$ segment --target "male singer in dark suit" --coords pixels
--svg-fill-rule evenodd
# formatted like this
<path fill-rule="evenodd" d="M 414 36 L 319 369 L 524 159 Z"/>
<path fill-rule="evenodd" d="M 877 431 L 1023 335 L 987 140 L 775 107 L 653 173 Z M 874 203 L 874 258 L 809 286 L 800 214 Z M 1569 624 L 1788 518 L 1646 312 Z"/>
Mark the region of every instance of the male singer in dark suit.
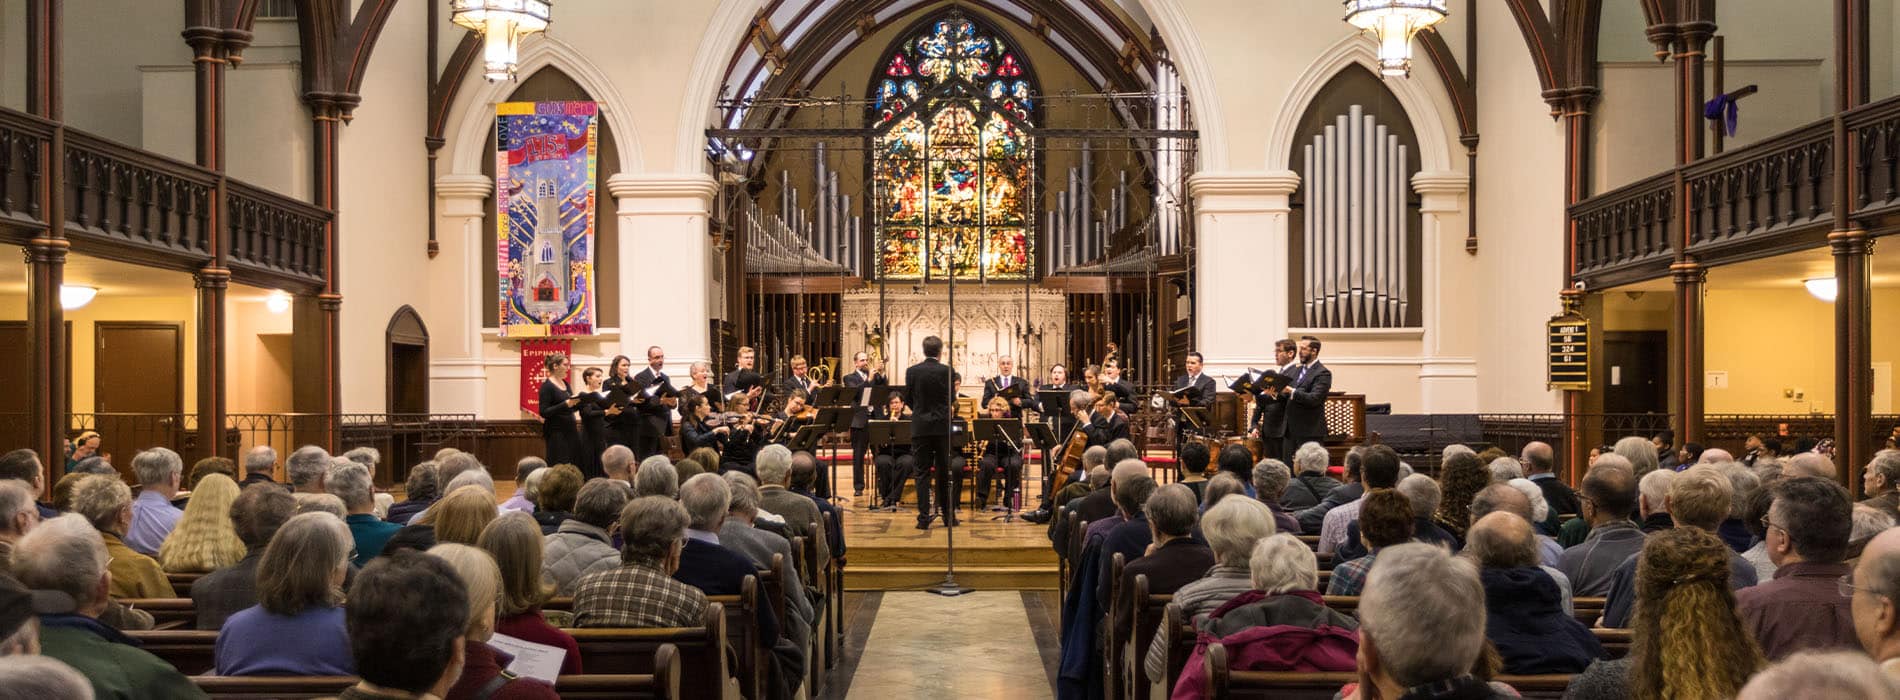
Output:
<path fill-rule="evenodd" d="M 1216 386 L 1213 379 L 1201 373 L 1204 358 L 1200 352 L 1191 351 L 1186 355 L 1184 363 L 1186 374 L 1176 380 L 1172 389 L 1178 392 L 1184 389 L 1193 389 L 1186 395 L 1176 395 L 1175 402 L 1183 408 L 1199 408 L 1211 411 L 1215 398 Z M 1183 443 L 1182 436 L 1188 425 L 1186 419 L 1176 423 L 1176 446 Z M 1212 417 L 1203 414 L 1203 420 Z"/>
<path fill-rule="evenodd" d="M 1286 425 L 1283 452 L 1288 463 L 1299 447 L 1307 442 L 1317 442 L 1323 444 L 1328 432 L 1326 423 L 1324 405 L 1332 382 L 1332 374 L 1318 359 L 1322 342 L 1314 336 L 1303 336 L 1297 343 L 1299 365 L 1291 370 L 1294 381 L 1281 393 L 1286 395 L 1285 421 Z"/>
<path fill-rule="evenodd" d="M 635 383 L 649 387 L 632 399 L 637 413 L 635 443 L 632 447 L 637 459 L 644 459 L 652 455 L 664 453 L 663 441 L 671 426 L 671 406 L 667 405 L 670 381 L 663 371 L 664 353 L 660 346 L 650 346 L 647 351 L 648 367 L 634 376 Z"/>
<path fill-rule="evenodd" d="M 1255 410 L 1249 434 L 1262 440 L 1262 454 L 1277 458 L 1287 453 L 1283 446 L 1286 430 L 1286 393 L 1275 394 L 1263 388 L 1255 394 Z M 1274 352 L 1275 362 L 1274 371 L 1284 375 L 1297 371 L 1296 359 L 1297 355 L 1296 342 L 1290 339 L 1276 340 Z"/>
<path fill-rule="evenodd" d="M 1034 395 L 1034 390 L 1028 382 L 1013 376 L 1013 359 L 1008 356 L 1000 356 L 998 360 L 998 375 L 985 381 L 980 407 L 987 407 L 992 399 L 1013 387 L 1018 396 L 1008 400 L 1009 408 L 1007 417 L 1020 418 L 1024 408 L 1040 411 Z"/>
<path fill-rule="evenodd" d="M 756 356 L 754 349 L 749 346 L 743 346 L 738 349 L 735 369 L 725 375 L 721 383 L 722 395 L 729 397 L 738 391 L 736 383 L 741 371 L 754 371 Z"/>
<path fill-rule="evenodd" d="M 919 476 L 918 498 L 919 502 L 918 529 L 928 531 L 931 519 L 931 494 L 933 482 L 947 527 L 957 525 L 956 504 L 951 498 L 951 488 L 954 477 L 950 473 L 949 437 L 952 394 L 952 370 L 939 361 L 944 342 L 933 334 L 922 341 L 924 361 L 907 368 L 905 382 L 913 414 L 911 439 Z"/>
<path fill-rule="evenodd" d="M 867 353 L 860 351 L 853 356 L 854 370 L 841 379 L 842 384 L 853 391 L 852 399 L 855 408 L 850 431 L 853 459 L 853 482 L 854 498 L 861 498 L 865 485 L 864 463 L 869 447 L 866 429 L 872 408 L 859 405 L 863 388 L 867 386 L 888 386 L 888 379 L 881 373 L 872 373 Z"/>

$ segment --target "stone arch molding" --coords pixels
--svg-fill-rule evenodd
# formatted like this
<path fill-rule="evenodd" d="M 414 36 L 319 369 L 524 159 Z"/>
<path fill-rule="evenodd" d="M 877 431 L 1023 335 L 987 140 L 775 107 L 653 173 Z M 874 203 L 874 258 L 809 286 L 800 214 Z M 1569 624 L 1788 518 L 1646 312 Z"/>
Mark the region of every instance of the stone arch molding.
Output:
<path fill-rule="evenodd" d="M 683 173 L 707 171 L 704 130 L 712 120 L 712 112 L 729 59 L 749 34 L 752 22 L 767 0 L 719 0 L 690 69 L 675 142 L 674 170 Z M 1194 110 L 1199 132 L 1199 169 L 1207 171 L 1225 171 L 1229 162 L 1224 117 L 1205 52 L 1180 0 L 1138 0 L 1167 45 Z"/>
<path fill-rule="evenodd" d="M 548 66 L 558 69 L 572 79 L 600 104 L 600 114 L 612 132 L 618 149 L 618 173 L 631 174 L 645 171 L 641 143 L 628 103 L 620 94 L 609 77 L 580 51 L 560 40 L 543 34 L 535 34 L 525 40 L 520 55 L 518 73 L 527 77 Z M 465 80 L 478 81 L 478 86 L 461 92 L 451 110 L 451 123 L 455 125 L 449 173 L 457 175 L 480 175 L 482 154 L 487 140 L 494 128 L 492 106 L 506 99 L 518 84 L 512 81 L 490 82 L 482 78 L 479 71 L 470 71 Z"/>
<path fill-rule="evenodd" d="M 1345 37 L 1321 54 L 1302 74 L 1292 87 L 1276 118 L 1265 152 L 1267 168 L 1281 171 L 1296 145 L 1298 122 L 1324 86 L 1342 70 L 1354 65 L 1364 67 L 1375 75 L 1379 74 L 1375 42 L 1363 33 L 1354 33 Z M 1419 143 L 1420 174 L 1458 170 L 1450 148 L 1456 136 L 1443 88 L 1425 72 L 1415 72 L 1412 78 L 1385 81 L 1414 127 Z M 1429 87 L 1424 80 L 1432 80 Z"/>

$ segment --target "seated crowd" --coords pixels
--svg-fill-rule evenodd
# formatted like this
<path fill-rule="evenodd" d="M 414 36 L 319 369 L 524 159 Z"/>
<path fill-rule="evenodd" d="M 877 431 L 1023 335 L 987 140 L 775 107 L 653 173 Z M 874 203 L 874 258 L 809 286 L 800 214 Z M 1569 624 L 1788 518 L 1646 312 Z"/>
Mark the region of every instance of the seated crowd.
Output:
<path fill-rule="evenodd" d="M 1085 453 L 1086 479 L 1058 494 L 1050 538 L 1065 567 L 1058 697 L 1148 697 L 1150 681 L 1172 699 L 1203 697 L 1213 658 L 1226 659 L 1227 671 L 1356 672 L 1342 698 L 1483 698 L 1516 696 L 1515 678 L 1551 694 L 1550 677 L 1568 698 L 1900 697 L 1900 450 L 1880 450 L 1858 475 L 1868 498 L 1855 504 L 1828 454 L 1777 455 L 1752 448 L 1746 464 L 1719 448 L 1664 455 L 1652 439 L 1633 437 L 1593 452 L 1574 489 L 1558 477 L 1551 446 L 1533 441 L 1516 456 L 1446 446 L 1435 476 L 1414 472 L 1386 445 L 1354 447 L 1345 456 L 1343 483 L 1329 475 L 1328 452 L 1312 442 L 1295 452 L 1294 469 L 1272 458 L 1254 464 L 1250 491 L 1217 488 L 1227 469 L 1204 481 L 1160 485 L 1124 440 Z M 1215 461 L 1251 459 L 1244 446 L 1228 445 Z M 1207 463 L 1197 445 L 1181 463 Z"/>
<path fill-rule="evenodd" d="M 337 457 L 308 445 L 283 460 L 287 483 L 276 483 L 277 452 L 263 446 L 245 456 L 242 476 L 228 459 L 203 459 L 186 478 L 180 456 L 164 447 L 141 451 L 132 460 L 137 492 L 117 473 L 68 472 L 57 491 L 44 488 L 40 459 L 29 449 L 0 454 L 0 673 L 5 697 L 203 697 L 205 691 L 172 664 L 144 650 L 135 637 L 156 626 L 138 602 L 185 597 L 173 585 L 189 586 L 192 627 L 216 632 L 212 676 L 353 676 L 361 681 L 341 697 L 558 698 L 551 681 L 509 674 L 509 644 L 535 644 L 561 651 L 560 675 L 584 674 L 581 649 L 569 628 L 695 628 L 705 625 L 710 596 L 738 595 L 783 556 L 784 620 L 759 592 L 756 627 L 767 654 L 760 677 L 771 699 L 798 696 L 818 642 L 822 592 L 804 583 L 823 573 L 799 571 L 793 537 L 815 546 L 828 570 L 845 551 L 835 507 L 811 494 L 817 466 L 811 455 L 768 446 L 756 458 L 757 481 L 744 473 L 698 473 L 681 483 L 679 469 L 663 455 L 636 465 L 623 446 L 602 456 L 608 476 L 586 481 L 574 465 L 521 461 L 516 498 L 501 502 L 486 468 L 471 454 L 447 448 L 409 471 L 405 502 L 375 493 L 371 475 L 380 456 L 368 449 Z M 572 609 L 543 610 L 557 596 L 571 599 Z"/>

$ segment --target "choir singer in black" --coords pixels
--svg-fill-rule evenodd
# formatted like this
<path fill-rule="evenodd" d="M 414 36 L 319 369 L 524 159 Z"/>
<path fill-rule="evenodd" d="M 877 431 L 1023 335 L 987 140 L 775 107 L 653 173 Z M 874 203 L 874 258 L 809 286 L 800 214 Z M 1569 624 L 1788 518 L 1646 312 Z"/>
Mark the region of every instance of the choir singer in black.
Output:
<path fill-rule="evenodd" d="M 861 498 L 865 487 L 864 462 L 868 447 L 868 436 L 866 428 L 871 413 L 876 407 L 859 406 L 855 408 L 850 430 L 853 460 L 853 498 Z M 855 392 L 851 398 L 854 405 L 859 402 L 861 391 L 865 386 L 887 386 L 889 382 L 882 372 L 872 372 L 867 352 L 860 351 L 853 356 L 854 370 L 842 377 L 841 384 Z"/>
<path fill-rule="evenodd" d="M 545 445 L 545 454 L 549 464 L 578 464 L 578 454 L 582 448 L 577 421 L 577 407 L 583 399 L 573 394 L 566 380 L 569 372 L 569 362 L 565 354 L 556 352 L 543 357 L 546 376 L 540 384 L 538 395 L 538 413 L 543 421 L 542 429 Z"/>
<path fill-rule="evenodd" d="M 911 436 L 919 477 L 919 512 L 916 527 L 928 531 L 932 517 L 931 501 L 932 483 L 947 527 L 958 525 L 951 487 L 949 443 L 952 393 L 952 370 L 939 361 L 944 342 L 933 334 L 922 341 L 923 361 L 908 368 L 905 375 L 906 388 L 910 395 L 913 417 Z"/>

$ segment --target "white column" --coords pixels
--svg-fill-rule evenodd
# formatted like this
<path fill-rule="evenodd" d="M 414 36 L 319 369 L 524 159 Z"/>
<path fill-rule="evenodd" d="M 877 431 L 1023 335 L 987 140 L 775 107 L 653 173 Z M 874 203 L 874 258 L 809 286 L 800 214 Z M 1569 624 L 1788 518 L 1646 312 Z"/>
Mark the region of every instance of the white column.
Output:
<path fill-rule="evenodd" d="M 1475 413 L 1478 409 L 1478 386 L 1475 342 L 1483 336 L 1471 314 L 1452 313 L 1453 309 L 1477 308 L 1479 291 L 1476 257 L 1465 253 L 1463 242 L 1469 213 L 1466 207 L 1467 175 L 1449 171 L 1422 171 L 1413 176 L 1411 186 L 1421 197 L 1421 297 L 1411 302 L 1420 305 L 1423 330 L 1419 376 L 1421 411 L 1428 413 Z M 1502 280 L 1504 290 L 1515 284 L 1510 280 Z"/>
<path fill-rule="evenodd" d="M 1201 172 L 1189 178 L 1188 193 L 1195 203 L 1196 312 L 1194 322 L 1199 351 L 1204 355 L 1208 374 L 1229 378 L 1252 366 L 1272 363 L 1272 341 L 1284 337 L 1288 322 L 1287 269 L 1289 196 L 1299 185 L 1298 173 L 1285 171 Z"/>
<path fill-rule="evenodd" d="M 493 180 L 480 174 L 452 174 L 439 177 L 436 182 L 436 210 L 439 253 L 428 265 L 429 286 L 435 292 L 421 299 L 421 311 L 430 331 L 430 411 L 440 413 L 482 413 L 486 402 L 487 379 L 482 334 L 482 264 L 484 247 L 493 248 L 495 232 L 484 225 L 487 203 L 494 192 Z"/>
<path fill-rule="evenodd" d="M 718 187 L 714 179 L 702 173 L 622 174 L 609 177 L 608 190 L 617 201 L 621 240 L 619 248 L 621 352 L 631 357 L 644 357 L 646 347 L 657 344 L 666 350 L 669 375 L 685 378 L 690 362 L 711 359 L 710 321 L 711 317 L 713 247 L 709 232 L 709 211 Z"/>

